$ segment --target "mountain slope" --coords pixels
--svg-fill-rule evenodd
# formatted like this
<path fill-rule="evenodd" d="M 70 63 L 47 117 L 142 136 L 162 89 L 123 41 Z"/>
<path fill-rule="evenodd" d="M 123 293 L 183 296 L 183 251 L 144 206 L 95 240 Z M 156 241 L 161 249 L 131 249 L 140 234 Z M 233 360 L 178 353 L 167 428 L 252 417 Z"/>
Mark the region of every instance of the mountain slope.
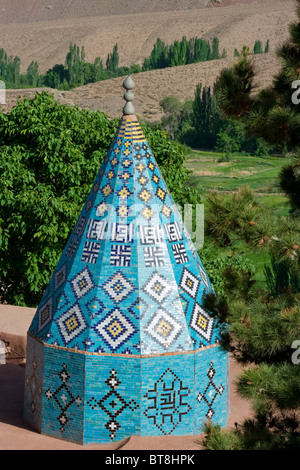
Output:
<path fill-rule="evenodd" d="M 60 1 L 61 8 L 69 6 L 70 17 L 46 21 L 34 21 L 22 24 L 14 23 L 1 25 L 0 47 L 5 49 L 9 55 L 18 56 L 21 60 L 21 70 L 25 71 L 32 60 L 38 61 L 40 73 L 43 73 L 53 65 L 64 62 L 71 42 L 85 47 L 87 61 L 93 62 L 98 55 L 105 62 L 108 53 L 112 52 L 113 45 L 117 42 L 119 47 L 120 65 L 129 66 L 133 63 L 142 63 L 144 58 L 149 56 L 158 37 L 169 44 L 185 35 L 189 38 L 195 36 L 211 40 L 214 36 L 218 36 L 221 50 L 225 48 L 228 55 L 232 57 L 234 48 L 241 49 L 244 44 L 252 48 L 257 38 L 264 42 L 269 38 L 271 51 L 287 36 L 287 25 L 295 19 L 295 2 L 291 0 L 268 0 L 242 5 L 238 4 L 216 8 L 198 8 L 203 4 L 202 0 L 165 0 L 161 2 L 157 0 L 148 1 L 142 0 L 120 2 L 120 0 L 86 0 Z M 159 4 L 173 6 L 198 5 L 197 9 L 187 9 L 180 11 L 146 11 L 147 4 L 159 9 Z M 34 16 L 39 11 L 32 6 L 46 3 L 46 0 L 30 0 L 31 8 L 28 15 Z M 5 8 L 17 1 L 21 6 L 29 0 L 0 0 L 0 9 L 2 18 L 1 4 Z M 139 5 L 143 7 L 140 13 L 127 13 L 126 5 Z M 106 5 L 100 16 L 91 14 L 96 10 L 91 7 L 96 3 Z M 76 10 L 74 6 L 82 4 L 78 14 L 85 8 L 85 15 L 79 18 L 75 16 Z M 105 16 L 105 12 L 118 12 L 111 16 Z M 123 5 L 118 9 L 113 9 L 114 4 Z M 16 19 L 18 9 L 14 12 Z"/>

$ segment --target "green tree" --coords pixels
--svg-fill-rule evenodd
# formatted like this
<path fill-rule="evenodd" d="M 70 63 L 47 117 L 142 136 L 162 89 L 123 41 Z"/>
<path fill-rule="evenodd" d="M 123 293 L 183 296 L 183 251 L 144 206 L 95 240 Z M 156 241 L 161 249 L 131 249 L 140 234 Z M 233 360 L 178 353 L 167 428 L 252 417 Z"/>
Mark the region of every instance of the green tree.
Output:
<path fill-rule="evenodd" d="M 236 195 L 221 200 L 216 196 L 210 201 L 213 215 L 208 223 L 216 238 L 220 238 L 224 245 L 231 246 L 234 239 L 243 239 L 250 247 L 254 246 L 270 256 L 270 265 L 265 266 L 266 288 L 259 290 L 250 285 L 246 303 L 243 295 L 236 295 L 227 302 L 208 297 L 206 307 L 228 326 L 222 335 L 221 343 L 241 364 L 249 366 L 239 377 L 238 390 L 241 396 L 250 400 L 255 412 L 254 419 L 246 421 L 229 433 L 209 425 L 205 428 L 206 436 L 205 445 L 209 448 L 263 449 L 300 449 L 300 420 L 295 410 L 299 409 L 300 367 L 293 360 L 293 344 L 299 340 L 300 322 L 300 259 L 299 255 L 300 237 L 300 220 L 296 212 L 299 207 L 299 130 L 299 109 L 292 99 L 291 83 L 299 78 L 300 56 L 300 22 L 290 26 L 290 39 L 277 51 L 283 66 L 274 78 L 272 87 L 253 93 L 254 66 L 248 52 L 244 50 L 242 57 L 232 68 L 224 70 L 218 78 L 215 89 L 219 104 L 224 114 L 243 123 L 249 135 L 254 135 L 277 147 L 295 152 L 295 163 L 284 167 L 279 176 L 279 183 L 290 199 L 295 215 L 278 219 L 251 204 L 237 213 Z M 297 12 L 300 20 L 300 0 L 297 0 Z"/>
<path fill-rule="evenodd" d="M 270 49 L 269 48 L 269 39 L 268 39 L 265 46 L 264 53 L 268 53 Z"/>
<path fill-rule="evenodd" d="M 28 85 L 34 87 L 38 86 L 39 78 L 38 64 L 36 61 L 32 61 L 28 67 L 27 70 L 27 79 Z"/>
<path fill-rule="evenodd" d="M 161 121 L 161 127 L 166 130 L 172 139 L 180 139 L 180 135 L 183 130 L 184 123 L 190 122 L 191 124 L 192 105 L 191 101 L 189 100 L 184 103 L 174 96 L 171 95 L 166 97 L 160 101 L 160 105 L 164 111 L 164 115 Z"/>
<path fill-rule="evenodd" d="M 215 149 L 220 152 L 224 152 L 228 156 L 233 153 L 238 152 L 242 150 L 243 143 L 245 142 L 245 134 L 243 125 L 232 120 L 226 120 L 221 122 L 222 123 L 216 137 Z"/>
<path fill-rule="evenodd" d="M 68 80 L 70 87 L 76 86 L 80 86 L 84 85 L 84 70 L 85 56 L 84 45 L 80 50 L 80 47 L 74 44 L 70 44 L 69 51 L 67 54 L 65 62 L 66 69 L 68 72 Z"/>
<path fill-rule="evenodd" d="M 212 58 L 214 59 L 218 59 L 220 58 L 219 49 L 219 39 L 216 37 L 214 37 L 212 43 Z"/>
<path fill-rule="evenodd" d="M 256 54 L 261 54 L 263 53 L 262 42 L 260 40 L 256 40 L 254 46 L 253 53 Z"/>
<path fill-rule="evenodd" d="M 69 76 L 68 72 L 64 66 L 64 65 L 60 64 L 56 64 L 56 65 L 47 71 L 43 78 L 44 85 L 55 89 L 62 89 L 60 88 L 68 89 L 70 88 L 69 83 Z"/>
<path fill-rule="evenodd" d="M 293 344 L 298 338 L 300 327 L 300 263 L 298 253 L 300 238 L 300 221 L 289 218 L 279 220 L 268 213 L 253 192 L 244 187 L 235 194 L 223 195 L 211 192 L 208 199 L 209 208 L 206 218 L 206 229 L 221 246 L 231 246 L 243 240 L 253 248 L 270 255 L 271 264 L 265 267 L 267 285 L 265 289 L 258 289 L 250 276 L 243 285 L 239 285 L 240 281 L 234 277 L 234 271 L 230 270 L 224 272 L 227 290 L 217 298 L 213 295 L 207 296 L 203 305 L 227 327 L 221 332 L 220 343 L 239 363 L 247 367 L 239 377 L 237 387 L 240 395 L 251 401 L 254 412 L 254 418 L 241 423 L 231 431 L 222 431 L 218 426 L 206 425 L 204 430 L 205 434 L 204 445 L 210 449 L 300 449 L 300 422 L 295 410 L 299 409 L 300 368 L 293 360 Z M 232 289 L 236 284 L 240 287 Z"/>
<path fill-rule="evenodd" d="M 0 302 L 36 307 L 47 284 L 85 201 L 105 155 L 112 141 L 120 120 L 111 120 L 101 112 L 92 112 L 59 104 L 51 94 L 36 94 L 35 99 L 20 101 L 9 113 L 0 113 Z M 144 132 L 169 187 L 177 203 L 181 204 L 199 201 L 199 197 L 195 191 L 186 184 L 190 172 L 184 167 L 184 155 L 179 144 L 170 140 L 166 132 L 142 124 Z"/>
<path fill-rule="evenodd" d="M 211 87 L 205 87 L 202 89 L 201 83 L 196 87 L 193 105 L 193 114 L 194 126 L 197 137 L 197 142 L 199 147 L 208 148 L 214 148 L 216 137 L 220 124 L 220 119 L 214 95 L 211 92 Z"/>
<path fill-rule="evenodd" d="M 119 66 L 119 59 L 118 48 L 118 44 L 115 44 L 113 48 L 113 49 L 112 53 L 109 53 L 107 57 L 106 64 L 106 69 L 109 73 L 114 74 L 116 74 Z"/>
<path fill-rule="evenodd" d="M 300 210 L 299 162 L 300 154 L 300 107 L 294 85 L 300 80 L 300 1 L 296 0 L 298 21 L 289 26 L 289 38 L 277 51 L 277 55 L 281 63 L 281 67 L 278 73 L 274 76 L 272 85 L 258 93 L 254 93 L 254 84 L 255 72 L 252 60 L 245 51 L 240 61 L 231 68 L 223 71 L 217 80 L 215 89 L 218 101 L 224 113 L 228 116 L 243 120 L 248 135 L 261 138 L 274 147 L 284 152 L 291 151 L 295 154 L 294 163 L 285 166 L 279 177 L 279 183 L 290 199 L 294 213 Z"/>

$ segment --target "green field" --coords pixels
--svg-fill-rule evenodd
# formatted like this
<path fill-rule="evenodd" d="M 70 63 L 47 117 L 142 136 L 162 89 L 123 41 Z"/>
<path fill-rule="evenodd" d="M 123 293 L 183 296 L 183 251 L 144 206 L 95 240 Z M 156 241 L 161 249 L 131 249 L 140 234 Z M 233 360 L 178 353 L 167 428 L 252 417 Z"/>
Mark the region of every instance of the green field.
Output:
<path fill-rule="evenodd" d="M 236 155 L 231 156 L 229 162 L 218 162 L 224 155 L 220 153 L 189 150 L 186 155 L 187 155 L 186 167 L 190 169 L 193 173 L 190 179 L 190 184 L 196 187 L 203 193 L 207 190 L 230 191 L 234 191 L 243 185 L 248 185 L 254 190 L 260 193 L 268 194 L 273 193 L 280 193 L 280 189 L 277 184 L 277 176 L 282 166 L 288 163 L 289 159 L 281 157 L 269 156 L 263 157 Z"/>
<path fill-rule="evenodd" d="M 290 208 L 288 200 L 280 191 L 277 181 L 278 174 L 282 166 L 290 163 L 288 158 L 269 156 L 261 157 L 237 155 L 233 155 L 228 162 L 218 162 L 224 155 L 216 152 L 210 152 L 189 150 L 186 152 L 187 158 L 185 166 L 192 171 L 189 183 L 198 189 L 201 195 L 204 206 L 207 192 L 215 190 L 219 192 L 233 192 L 242 186 L 247 185 L 255 191 L 263 204 L 269 208 L 270 212 L 278 216 L 287 216 Z M 269 264 L 269 258 L 267 254 L 251 248 L 245 243 L 241 242 L 229 249 L 229 252 L 233 250 L 244 258 L 249 260 L 254 265 L 256 272 L 254 278 L 259 286 L 265 283 L 264 268 L 265 264 Z M 222 250 L 226 253 L 227 249 Z"/>

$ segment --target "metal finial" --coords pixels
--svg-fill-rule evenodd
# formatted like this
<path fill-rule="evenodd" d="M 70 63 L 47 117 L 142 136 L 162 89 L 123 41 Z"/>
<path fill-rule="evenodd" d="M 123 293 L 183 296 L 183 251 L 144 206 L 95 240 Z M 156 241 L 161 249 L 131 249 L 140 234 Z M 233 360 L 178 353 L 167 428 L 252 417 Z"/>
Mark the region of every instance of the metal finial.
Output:
<path fill-rule="evenodd" d="M 134 81 L 133 80 L 130 75 L 124 80 L 123 84 L 123 88 L 124 87 L 126 91 L 123 97 L 126 102 L 125 106 L 123 108 L 123 114 L 126 115 L 130 115 L 135 114 L 135 109 L 132 103 L 133 99 L 134 99 L 134 95 L 132 91 L 134 89 L 135 85 Z"/>

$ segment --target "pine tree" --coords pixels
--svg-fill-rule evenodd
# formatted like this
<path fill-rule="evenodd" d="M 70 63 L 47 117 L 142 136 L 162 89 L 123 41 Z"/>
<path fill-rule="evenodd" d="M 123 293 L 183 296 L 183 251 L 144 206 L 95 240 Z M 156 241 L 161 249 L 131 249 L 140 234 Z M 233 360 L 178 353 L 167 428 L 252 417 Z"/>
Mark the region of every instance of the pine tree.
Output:
<path fill-rule="evenodd" d="M 298 254 L 300 243 L 300 221 L 289 217 L 285 220 L 278 220 L 268 212 L 250 190 L 241 189 L 235 194 L 222 195 L 212 193 L 208 196 L 209 214 L 206 218 L 207 230 L 224 245 L 231 245 L 240 239 L 251 245 L 253 251 L 254 244 L 270 256 L 271 262 L 265 269 L 267 285 L 265 289 L 257 289 L 252 279 L 247 280 L 248 286 L 237 286 L 237 280 L 233 279 L 231 270 L 224 274 L 227 288 L 225 294 L 217 299 L 214 295 L 208 295 L 204 300 L 204 307 L 223 324 L 227 325 L 222 332 L 220 343 L 240 364 L 247 367 L 239 377 L 237 387 L 238 393 L 251 402 L 254 412 L 254 418 L 241 423 L 232 431 L 226 432 L 208 425 L 205 429 L 206 436 L 205 445 L 209 448 L 214 448 L 217 439 L 219 449 L 300 449 L 300 419 L 296 412 L 300 405 L 300 350 L 295 353 L 294 348 L 299 346 L 300 334 L 300 262 Z"/>
<path fill-rule="evenodd" d="M 290 199 L 293 211 L 300 210 L 299 162 L 300 158 L 300 111 L 299 100 L 293 98 L 297 92 L 293 87 L 299 83 L 300 78 L 300 0 L 296 0 L 298 20 L 299 21 L 289 26 L 289 38 L 277 51 L 277 55 L 281 63 L 281 67 L 278 73 L 274 76 L 272 85 L 268 88 L 262 90 L 255 96 L 253 92 L 255 73 L 252 58 L 245 51 L 240 61 L 231 68 L 223 71 L 217 80 L 215 89 L 221 106 L 225 114 L 243 120 L 249 135 L 262 138 L 271 145 L 283 151 L 292 151 L 295 155 L 293 163 L 285 167 L 280 174 L 279 183 Z"/>
<path fill-rule="evenodd" d="M 217 299 L 213 296 L 207 296 L 205 305 L 208 310 L 227 326 L 222 334 L 221 343 L 242 365 L 252 365 L 239 376 L 238 393 L 251 401 L 255 414 L 254 419 L 246 421 L 229 433 L 207 425 L 205 445 L 211 449 L 218 438 L 220 448 L 257 449 L 300 449 L 300 422 L 298 410 L 300 405 L 300 379 L 299 352 L 295 351 L 300 339 L 300 220 L 295 213 L 278 221 L 260 211 L 253 212 L 254 207 L 251 203 L 248 208 L 243 207 L 238 215 L 238 195 L 228 200 L 234 205 L 229 206 L 227 201 L 211 200 L 211 210 L 219 223 L 216 229 L 220 230 L 220 221 L 232 216 L 232 207 L 235 215 L 229 227 L 237 233 L 239 220 L 246 222 L 242 233 L 247 233 L 247 242 L 270 254 L 270 263 L 265 269 L 267 287 L 259 290 L 249 284 L 247 299 L 241 294 L 227 292 L 227 299 Z M 291 83 L 300 78 L 300 22 L 290 27 L 290 39 L 277 51 L 282 63 L 279 73 L 274 77 L 273 86 L 254 95 L 253 88 L 255 73 L 249 51 L 244 50 L 243 55 L 233 67 L 222 72 L 216 83 L 218 102 L 225 115 L 232 117 L 245 125 L 250 135 L 256 135 L 281 148 L 287 147 L 296 153 L 295 163 L 284 167 L 279 176 L 281 186 L 289 196 L 294 208 L 300 208 L 299 150 L 300 144 L 299 124 L 300 110 L 291 100 Z M 300 21 L 300 0 L 297 0 L 297 10 Z"/>

